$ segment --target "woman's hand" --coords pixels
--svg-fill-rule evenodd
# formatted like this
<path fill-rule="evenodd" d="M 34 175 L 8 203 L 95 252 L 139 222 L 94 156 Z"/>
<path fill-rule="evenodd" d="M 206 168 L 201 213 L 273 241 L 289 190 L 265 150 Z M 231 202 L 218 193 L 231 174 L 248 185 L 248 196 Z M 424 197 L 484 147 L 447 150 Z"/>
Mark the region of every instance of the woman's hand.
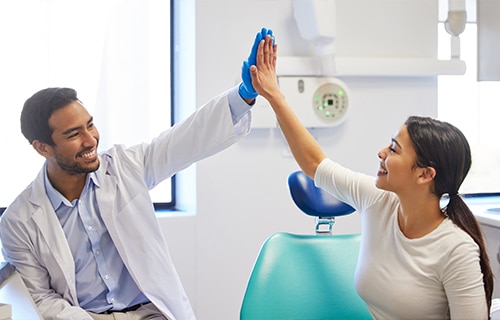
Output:
<path fill-rule="evenodd" d="M 276 70 L 277 54 L 277 44 L 274 44 L 274 38 L 269 35 L 267 35 L 264 39 L 260 41 L 257 52 L 256 65 L 252 65 L 250 68 L 250 72 L 252 77 L 252 85 L 259 95 L 265 97 L 270 103 L 273 99 L 284 98 L 278 86 Z"/>
<path fill-rule="evenodd" d="M 284 95 L 280 90 L 277 79 L 276 69 L 277 55 L 277 45 L 273 44 L 274 40 L 271 36 L 266 36 L 264 40 L 261 40 L 258 47 L 256 65 L 250 66 L 250 71 L 252 78 L 252 85 L 259 95 L 263 97 L 269 102 L 275 113 L 280 127 L 289 145 L 293 155 L 302 170 L 313 179 L 316 170 L 319 164 L 325 157 L 319 145 L 303 125 L 300 120 L 288 104 Z"/>

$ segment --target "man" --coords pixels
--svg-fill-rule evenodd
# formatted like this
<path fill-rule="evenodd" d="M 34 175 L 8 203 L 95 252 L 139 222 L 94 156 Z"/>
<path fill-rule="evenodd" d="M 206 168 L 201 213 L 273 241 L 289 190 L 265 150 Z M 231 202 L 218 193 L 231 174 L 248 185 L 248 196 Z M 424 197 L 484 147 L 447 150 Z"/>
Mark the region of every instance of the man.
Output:
<path fill-rule="evenodd" d="M 257 35 L 248 60 L 243 63 L 242 84 L 216 97 L 183 121 L 168 129 L 150 143 L 127 148 L 117 145 L 98 155 L 99 134 L 91 116 L 78 98 L 75 90 L 67 88 L 49 88 L 39 91 L 26 101 L 21 116 L 21 130 L 33 147 L 46 161 L 37 177 L 6 210 L 0 222 L 0 233 L 5 259 L 13 264 L 20 273 L 44 319 L 195 319 L 194 313 L 170 257 L 163 234 L 157 221 L 148 191 L 160 182 L 197 161 L 212 155 L 235 143 L 250 131 L 250 108 L 257 95 L 251 84 L 249 67 L 254 64 L 259 42 L 273 31 L 263 28 Z"/>

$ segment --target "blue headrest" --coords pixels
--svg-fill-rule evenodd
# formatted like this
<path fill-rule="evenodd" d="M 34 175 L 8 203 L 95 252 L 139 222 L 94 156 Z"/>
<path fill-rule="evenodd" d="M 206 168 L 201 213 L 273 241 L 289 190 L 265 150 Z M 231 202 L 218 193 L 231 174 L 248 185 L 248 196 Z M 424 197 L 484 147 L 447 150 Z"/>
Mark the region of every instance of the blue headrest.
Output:
<path fill-rule="evenodd" d="M 300 210 L 309 215 L 321 217 L 332 217 L 346 215 L 355 211 L 355 209 L 349 205 L 337 199 L 327 192 L 315 186 L 314 181 L 301 171 L 292 172 L 288 177 L 288 185 L 293 200 Z"/>

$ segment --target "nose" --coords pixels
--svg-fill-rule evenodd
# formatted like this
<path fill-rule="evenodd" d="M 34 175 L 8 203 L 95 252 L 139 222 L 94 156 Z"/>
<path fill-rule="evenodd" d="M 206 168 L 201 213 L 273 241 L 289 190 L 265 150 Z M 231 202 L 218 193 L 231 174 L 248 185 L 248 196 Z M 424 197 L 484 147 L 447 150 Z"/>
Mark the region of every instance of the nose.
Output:
<path fill-rule="evenodd" d="M 98 134 L 96 130 L 86 130 L 82 133 L 83 137 L 82 142 L 83 146 L 87 147 L 91 146 L 92 147 L 96 145 L 98 140 Z"/>
<path fill-rule="evenodd" d="M 380 150 L 377 155 L 380 160 L 384 160 L 386 156 L 386 152 L 384 151 L 388 148 L 384 148 Z"/>

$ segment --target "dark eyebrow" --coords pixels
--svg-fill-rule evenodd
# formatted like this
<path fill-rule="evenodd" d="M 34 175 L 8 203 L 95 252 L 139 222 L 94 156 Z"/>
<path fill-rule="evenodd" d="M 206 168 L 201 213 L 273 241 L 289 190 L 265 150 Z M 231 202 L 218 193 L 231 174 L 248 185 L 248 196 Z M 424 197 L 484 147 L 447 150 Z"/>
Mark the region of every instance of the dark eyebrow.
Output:
<path fill-rule="evenodd" d="M 402 148 L 398 141 L 394 138 L 391 138 L 391 141 L 396 144 L 399 148 Z"/>
<path fill-rule="evenodd" d="M 67 135 L 74 131 L 78 131 L 77 130 L 81 129 L 81 126 L 76 126 L 78 127 L 73 127 L 66 130 L 62 132 L 63 135 Z M 93 121 L 93 117 L 89 117 L 91 118 L 87 121 L 87 125 L 91 124 Z"/>

